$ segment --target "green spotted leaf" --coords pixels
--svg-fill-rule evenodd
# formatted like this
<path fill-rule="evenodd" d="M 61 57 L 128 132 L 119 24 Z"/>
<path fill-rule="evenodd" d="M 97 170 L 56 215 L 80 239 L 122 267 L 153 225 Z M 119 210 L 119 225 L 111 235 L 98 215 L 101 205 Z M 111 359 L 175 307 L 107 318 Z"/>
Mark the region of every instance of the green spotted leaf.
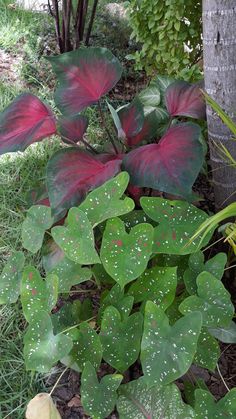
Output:
<path fill-rule="evenodd" d="M 203 368 L 210 369 L 208 370 L 214 371 L 216 367 L 216 365 L 220 356 L 220 348 L 218 343 L 216 339 L 212 336 L 211 335 L 206 328 L 202 328 L 198 341 L 197 350 L 195 357 L 193 362 Z"/>
<path fill-rule="evenodd" d="M 36 253 L 42 246 L 43 241 L 45 233 L 53 224 L 53 218 L 51 215 L 51 208 L 46 206 L 40 205 L 35 205 L 30 208 L 27 212 L 27 216 L 22 225 L 22 243 L 24 248 L 32 252 L 32 253 Z"/>
<path fill-rule="evenodd" d="M 200 235 L 197 239 L 190 243 L 189 240 L 198 228 L 209 216 L 203 211 L 184 201 L 172 201 L 160 198 L 156 198 L 142 197 L 140 201 L 143 209 L 147 215 L 159 224 L 154 230 L 154 237 L 153 252 L 156 253 L 176 254 L 183 255 L 193 253 L 196 251 L 199 245 L 201 239 Z M 208 234 L 203 241 L 201 245 L 202 247 L 207 244 L 212 234 Z"/>
<path fill-rule="evenodd" d="M 62 332 L 73 327 L 77 325 L 81 322 L 81 308 L 82 304 L 78 299 L 72 303 L 67 302 L 55 313 L 51 315 L 51 319 L 53 326 L 53 330 L 55 334 Z M 78 332 L 77 327 L 70 330 L 64 334 L 68 336 L 73 340 L 77 340 L 78 336 Z"/>
<path fill-rule="evenodd" d="M 174 301 L 177 283 L 177 268 L 173 267 L 167 268 L 156 266 L 147 270 L 131 285 L 128 291 L 128 294 L 134 297 L 134 302 L 137 303 L 150 300 L 157 304 L 161 309 L 165 311 L 172 303 Z"/>
<path fill-rule="evenodd" d="M 134 202 L 131 198 L 125 197 L 122 200 L 122 197 L 128 185 L 129 181 L 129 176 L 127 172 L 122 172 L 112 179 L 108 181 L 101 186 L 90 192 L 86 199 L 82 203 L 79 207 L 87 216 L 93 227 L 106 220 L 112 218 L 131 212 L 134 208 Z"/>
<path fill-rule="evenodd" d="M 57 226 L 52 228 L 52 234 L 53 238 L 58 245 L 64 252 L 67 257 L 73 261 L 80 264 L 89 264 L 100 263 L 100 261 L 94 246 L 94 237 L 93 233 L 92 226 L 87 217 L 80 209 L 76 208 L 70 208 L 67 218 L 67 226 Z"/>
<path fill-rule="evenodd" d="M 207 327 L 216 327 L 229 325 L 234 313 L 234 309 L 229 292 L 225 288 L 222 282 L 214 277 L 213 275 L 208 272 L 202 272 L 197 278 L 197 291 L 198 295 L 194 295 L 187 298 L 180 304 L 179 309 L 182 314 L 190 313 L 195 311 L 199 311 L 202 313 L 203 325 Z"/>
<path fill-rule="evenodd" d="M 0 277 L 0 304 L 8 304 L 15 303 L 19 297 L 22 274 L 25 258 L 23 252 L 18 251 L 13 253 L 9 258 L 6 265 L 4 267 Z"/>
<path fill-rule="evenodd" d="M 200 273 L 204 271 L 209 272 L 213 275 L 219 280 L 222 278 L 227 260 L 227 255 L 224 253 L 219 253 L 205 263 L 204 262 L 204 256 L 201 251 L 192 254 L 189 258 L 188 264 L 188 268 L 184 274 L 184 282 L 187 290 L 189 294 L 196 294 L 197 290 L 197 286 L 196 281 L 197 277 Z"/>
<path fill-rule="evenodd" d="M 217 403 L 211 393 L 203 390 L 197 389 L 195 392 L 195 405 L 196 419 L 207 419 L 236 418 L 236 388 L 233 388 L 220 400 Z"/>
<path fill-rule="evenodd" d="M 120 217 L 124 222 L 126 230 L 129 231 L 130 231 L 130 229 L 138 224 L 143 223 L 149 223 L 154 226 L 158 225 L 157 224 L 147 216 L 143 210 L 133 210 L 133 211 Z"/>
<path fill-rule="evenodd" d="M 141 313 L 135 313 L 123 320 L 122 320 L 119 312 L 115 307 L 109 306 L 105 311 L 103 315 L 100 336 L 103 349 L 103 359 L 114 368 L 122 373 L 129 368 L 137 359 L 140 351 L 140 345 L 142 334 L 143 317 Z"/>
<path fill-rule="evenodd" d="M 54 364 L 68 354 L 72 348 L 73 344 L 71 339 L 69 337 L 62 334 L 54 335 L 52 324 L 49 314 L 43 311 L 38 313 L 37 318 L 35 317 L 33 322 L 29 324 L 24 339 L 24 356 L 26 369 L 41 372 L 48 372 Z"/>
<path fill-rule="evenodd" d="M 135 279 L 143 273 L 147 266 L 152 250 L 153 227 L 149 224 L 140 224 L 132 228 L 129 234 L 125 231 L 124 223 L 118 218 L 115 218 L 107 221 L 106 228 L 103 236 L 101 252 L 100 256 L 104 267 L 110 276 L 123 288 L 126 284 Z"/>
<path fill-rule="evenodd" d="M 98 322 L 100 325 L 101 319 L 105 310 L 108 306 L 112 306 L 116 308 L 119 312 L 121 316 L 122 320 L 128 317 L 132 309 L 134 301 L 134 297 L 130 295 L 124 295 L 124 289 L 120 289 L 122 288 L 117 284 L 115 285 L 114 285 L 110 291 L 105 291 L 102 297 L 101 301 L 101 305 L 98 314 Z"/>
<path fill-rule="evenodd" d="M 110 285 L 114 285 L 115 283 L 114 279 L 110 277 L 106 271 L 105 270 L 102 264 L 95 264 L 91 269 L 93 275 L 96 282 L 99 288 L 102 285 L 100 284 Z"/>
<path fill-rule="evenodd" d="M 101 363 L 102 357 L 102 347 L 99 336 L 93 328 L 86 323 L 82 323 L 77 330 L 77 338 L 74 342 L 73 347 L 69 355 L 60 361 L 62 362 L 79 372 L 83 370 L 86 362 L 90 362 L 97 371 Z"/>
<path fill-rule="evenodd" d="M 193 361 L 197 348 L 197 341 L 201 330 L 202 320 L 200 312 L 191 313 L 186 316 L 181 318 L 171 327 L 168 318 L 163 311 L 152 302 L 146 302 L 144 322 L 144 329 L 141 347 L 141 361 L 145 379 L 148 386 L 152 386 L 156 384 L 169 384 L 186 373 Z"/>
<path fill-rule="evenodd" d="M 179 389 L 176 385 L 172 384 L 165 386 L 156 385 L 150 388 L 147 386 L 143 377 L 142 377 L 137 380 L 132 381 L 127 384 L 121 385 L 119 389 L 119 398 L 117 404 L 117 408 L 119 415 L 119 419 L 149 419 L 147 418 L 158 419 L 162 418 L 169 419 L 187 419 L 196 418 L 193 409 L 182 401 Z"/>
<path fill-rule="evenodd" d="M 83 370 L 81 378 L 81 395 L 82 403 L 85 413 L 90 417 L 96 419 L 102 419 L 107 418 L 114 408 L 117 398 L 117 390 L 123 378 L 121 374 L 105 375 L 99 383 L 95 370 L 91 363 L 87 362 Z"/>
<path fill-rule="evenodd" d="M 82 266 L 80 264 L 76 263 L 64 256 L 64 258 L 57 264 L 55 268 L 50 271 L 50 274 L 55 274 L 58 278 L 58 293 L 65 293 L 70 291 L 71 287 L 78 284 L 82 283 L 91 279 L 92 273 L 90 269 Z"/>
<path fill-rule="evenodd" d="M 39 312 L 44 311 L 50 313 L 52 309 L 55 305 L 57 301 L 58 293 L 58 280 L 57 276 L 49 274 L 44 280 L 41 276 L 37 269 L 32 266 L 27 266 L 23 273 L 21 285 L 21 300 L 24 316 L 28 322 L 33 321 L 34 317 L 37 317 Z"/>
<path fill-rule="evenodd" d="M 175 255 L 161 254 L 157 254 L 159 255 L 155 255 L 155 259 L 156 263 L 158 266 L 167 267 L 177 267 L 177 274 L 178 282 L 182 282 L 184 273 L 188 267 L 188 263 L 189 255 Z"/>

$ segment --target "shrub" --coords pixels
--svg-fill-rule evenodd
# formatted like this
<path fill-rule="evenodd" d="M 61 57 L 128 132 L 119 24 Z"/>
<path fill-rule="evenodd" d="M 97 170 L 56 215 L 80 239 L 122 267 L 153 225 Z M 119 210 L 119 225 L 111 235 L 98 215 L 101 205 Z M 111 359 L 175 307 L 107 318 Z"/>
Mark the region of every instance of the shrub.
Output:
<path fill-rule="evenodd" d="M 166 73 L 170 75 L 186 76 L 190 79 L 200 76 L 200 71 L 199 67 L 195 65 L 202 55 L 201 25 L 201 16 L 202 12 L 201 5 L 201 1 L 192 2 L 191 0 L 163 0 L 159 1 L 153 0 L 130 0 L 128 8 L 129 12 L 129 21 L 133 31 L 132 35 L 141 45 L 141 50 L 129 57 L 135 59 L 136 69 L 145 69 L 148 74 L 158 71 Z"/>

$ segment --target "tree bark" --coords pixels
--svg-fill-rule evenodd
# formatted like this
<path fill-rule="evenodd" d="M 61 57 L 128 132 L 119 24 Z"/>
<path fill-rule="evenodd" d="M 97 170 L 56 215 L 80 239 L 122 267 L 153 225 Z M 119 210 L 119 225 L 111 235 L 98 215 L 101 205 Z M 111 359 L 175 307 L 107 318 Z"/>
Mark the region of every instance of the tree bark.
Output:
<path fill-rule="evenodd" d="M 203 0 L 203 40 L 204 62 L 205 88 L 206 92 L 221 106 L 232 119 L 236 122 L 236 36 L 235 30 L 236 14 L 236 0 Z M 214 111 L 208 105 L 207 112 L 208 132 L 211 162 L 215 197 L 216 209 L 222 208 L 236 200 L 236 169 L 233 167 L 221 157 L 214 143 L 220 145 L 220 143 L 225 145 L 234 158 L 236 158 L 236 141 L 232 141 L 232 135 L 228 128 L 224 125 Z"/>

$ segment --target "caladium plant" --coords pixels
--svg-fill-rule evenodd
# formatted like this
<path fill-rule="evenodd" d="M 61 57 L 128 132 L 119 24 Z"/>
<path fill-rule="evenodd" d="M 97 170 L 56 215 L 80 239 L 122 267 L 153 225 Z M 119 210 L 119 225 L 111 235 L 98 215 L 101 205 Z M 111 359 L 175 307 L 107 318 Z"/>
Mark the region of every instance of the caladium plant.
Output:
<path fill-rule="evenodd" d="M 22 226 L 22 245 L 33 254 L 41 247 L 40 273 L 35 267 L 26 265 L 23 253 L 18 251 L 11 256 L 0 277 L 0 304 L 14 304 L 20 296 L 24 318 L 28 324 L 24 337 L 24 353 L 26 368 L 33 371 L 48 372 L 58 361 L 81 374 L 81 401 L 86 414 L 95 419 L 105 419 L 116 407 L 120 418 L 159 418 L 174 419 L 204 418 L 204 412 L 214 411 L 214 417 L 221 417 L 224 410 L 229 417 L 235 417 L 234 389 L 217 404 L 209 391 L 192 389 L 190 406 L 184 402 L 176 385 L 179 379 L 186 381 L 186 374 L 192 365 L 215 371 L 220 355 L 219 340 L 235 343 L 234 311 L 229 294 L 221 280 L 227 256 L 222 253 L 206 261 L 199 247 L 206 246 L 211 237 L 210 232 L 204 239 L 188 244 L 186 241 L 208 216 L 205 212 L 184 201 L 166 199 L 158 197 L 142 197 L 141 202 L 142 209 L 137 209 L 132 199 L 124 195 L 130 179 L 128 172 L 122 172 L 89 193 L 84 201 L 77 206 L 70 209 L 65 219 L 55 226 L 50 207 L 39 205 L 33 206 L 28 212 Z M 134 380 L 127 379 L 134 374 Z"/>
<path fill-rule="evenodd" d="M 200 119 L 205 118 L 205 105 L 203 97 L 197 85 L 191 85 L 183 81 L 174 81 L 158 76 L 149 86 L 141 92 L 128 104 L 116 109 L 107 101 L 100 102 L 118 82 L 122 74 L 122 67 L 118 59 L 108 50 L 104 48 L 90 47 L 81 49 L 53 57 L 48 57 L 58 81 L 55 93 L 55 103 L 59 111 L 55 115 L 51 108 L 31 93 L 25 93 L 16 98 L 0 116 L 0 154 L 18 151 L 22 151 L 31 144 L 53 135 L 59 135 L 66 146 L 55 153 L 48 162 L 43 200 L 39 199 L 34 203 L 50 205 L 54 218 L 60 220 L 71 207 L 82 202 L 89 192 L 113 177 L 123 169 L 130 174 L 130 183 L 127 188 L 127 193 L 137 201 L 145 192 L 143 188 L 150 189 L 149 196 L 155 190 L 192 200 L 192 187 L 203 164 L 204 152 L 200 139 L 201 129 L 197 123 L 186 121 L 187 118 Z M 109 147 L 106 140 L 99 148 L 90 143 L 87 133 L 89 121 L 85 113 L 88 106 L 98 107 L 99 121 L 103 124 L 104 135 L 111 143 Z M 113 118 L 114 128 L 111 133 L 104 124 L 107 118 Z M 40 243 L 41 231 L 38 242 L 35 246 L 35 252 Z M 103 115 L 103 110 L 106 105 L 107 115 Z"/>

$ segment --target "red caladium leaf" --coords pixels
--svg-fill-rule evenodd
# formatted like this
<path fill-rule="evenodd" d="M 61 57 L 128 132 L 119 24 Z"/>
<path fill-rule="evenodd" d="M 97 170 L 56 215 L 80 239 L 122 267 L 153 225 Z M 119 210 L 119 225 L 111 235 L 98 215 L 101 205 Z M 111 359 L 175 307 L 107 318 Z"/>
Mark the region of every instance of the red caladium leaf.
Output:
<path fill-rule="evenodd" d="M 177 116 L 185 116 L 194 118 L 198 119 L 201 118 L 205 118 L 206 111 L 206 107 L 203 95 L 200 90 L 199 86 L 190 84 L 184 81 L 176 81 L 167 87 L 165 95 L 165 100 L 168 111 L 172 117 Z"/>
<path fill-rule="evenodd" d="M 59 131 L 61 135 L 63 140 L 65 143 L 69 143 L 73 142 L 76 143 L 83 138 L 83 136 L 85 133 L 88 126 L 88 119 L 86 116 L 82 115 L 73 115 L 75 116 L 67 117 L 61 117 L 59 120 Z"/>
<path fill-rule="evenodd" d="M 0 115 L 0 154 L 11 152 L 22 151 L 28 147 L 32 143 L 37 142 L 55 133 L 56 129 L 55 117 L 49 107 L 48 107 L 34 95 L 29 93 L 25 93 L 18 96 Z"/>
<path fill-rule="evenodd" d="M 143 106 L 138 98 L 135 98 L 132 103 L 129 104 L 129 105 L 122 108 L 118 111 L 118 116 L 120 120 L 122 129 L 126 137 L 127 138 L 132 137 L 138 134 L 142 129 L 144 122 L 144 115 Z"/>
<path fill-rule="evenodd" d="M 78 113 L 83 109 L 92 104 L 96 103 L 103 95 L 108 93 L 116 84 L 120 78 L 122 73 L 122 67 L 120 63 L 108 49 L 104 48 L 91 47 L 89 48 L 82 48 L 54 57 L 48 58 L 59 80 L 59 86 L 55 94 L 55 101 L 57 105 L 63 113 L 72 115 Z"/>
<path fill-rule="evenodd" d="M 74 148 L 67 148 L 56 152 L 49 161 L 47 168 L 47 187 L 48 189 L 50 202 L 53 214 L 61 213 L 62 211 L 80 203 L 85 197 L 87 192 L 101 185 L 106 181 L 114 176 L 120 171 L 121 161 L 120 159 L 114 159 L 105 163 L 99 161 L 87 152 Z"/>
<path fill-rule="evenodd" d="M 187 199 L 191 194 L 191 188 L 203 164 L 203 149 L 199 140 L 200 132 L 200 127 L 192 123 L 184 123 L 171 127 L 157 144 L 151 144 L 140 147 L 132 151 L 125 156 L 122 163 L 123 169 L 127 171 L 130 175 L 132 184 L 141 187 L 148 187 L 169 193 L 186 197 Z"/>
<path fill-rule="evenodd" d="M 157 137 L 157 132 L 159 125 L 159 121 L 156 114 L 156 111 L 154 111 L 145 116 L 145 117 L 142 129 L 139 133 L 133 136 L 127 138 L 127 142 L 128 146 L 132 147 L 140 143 L 141 141 L 146 140 L 151 140 L 156 137 Z"/>

